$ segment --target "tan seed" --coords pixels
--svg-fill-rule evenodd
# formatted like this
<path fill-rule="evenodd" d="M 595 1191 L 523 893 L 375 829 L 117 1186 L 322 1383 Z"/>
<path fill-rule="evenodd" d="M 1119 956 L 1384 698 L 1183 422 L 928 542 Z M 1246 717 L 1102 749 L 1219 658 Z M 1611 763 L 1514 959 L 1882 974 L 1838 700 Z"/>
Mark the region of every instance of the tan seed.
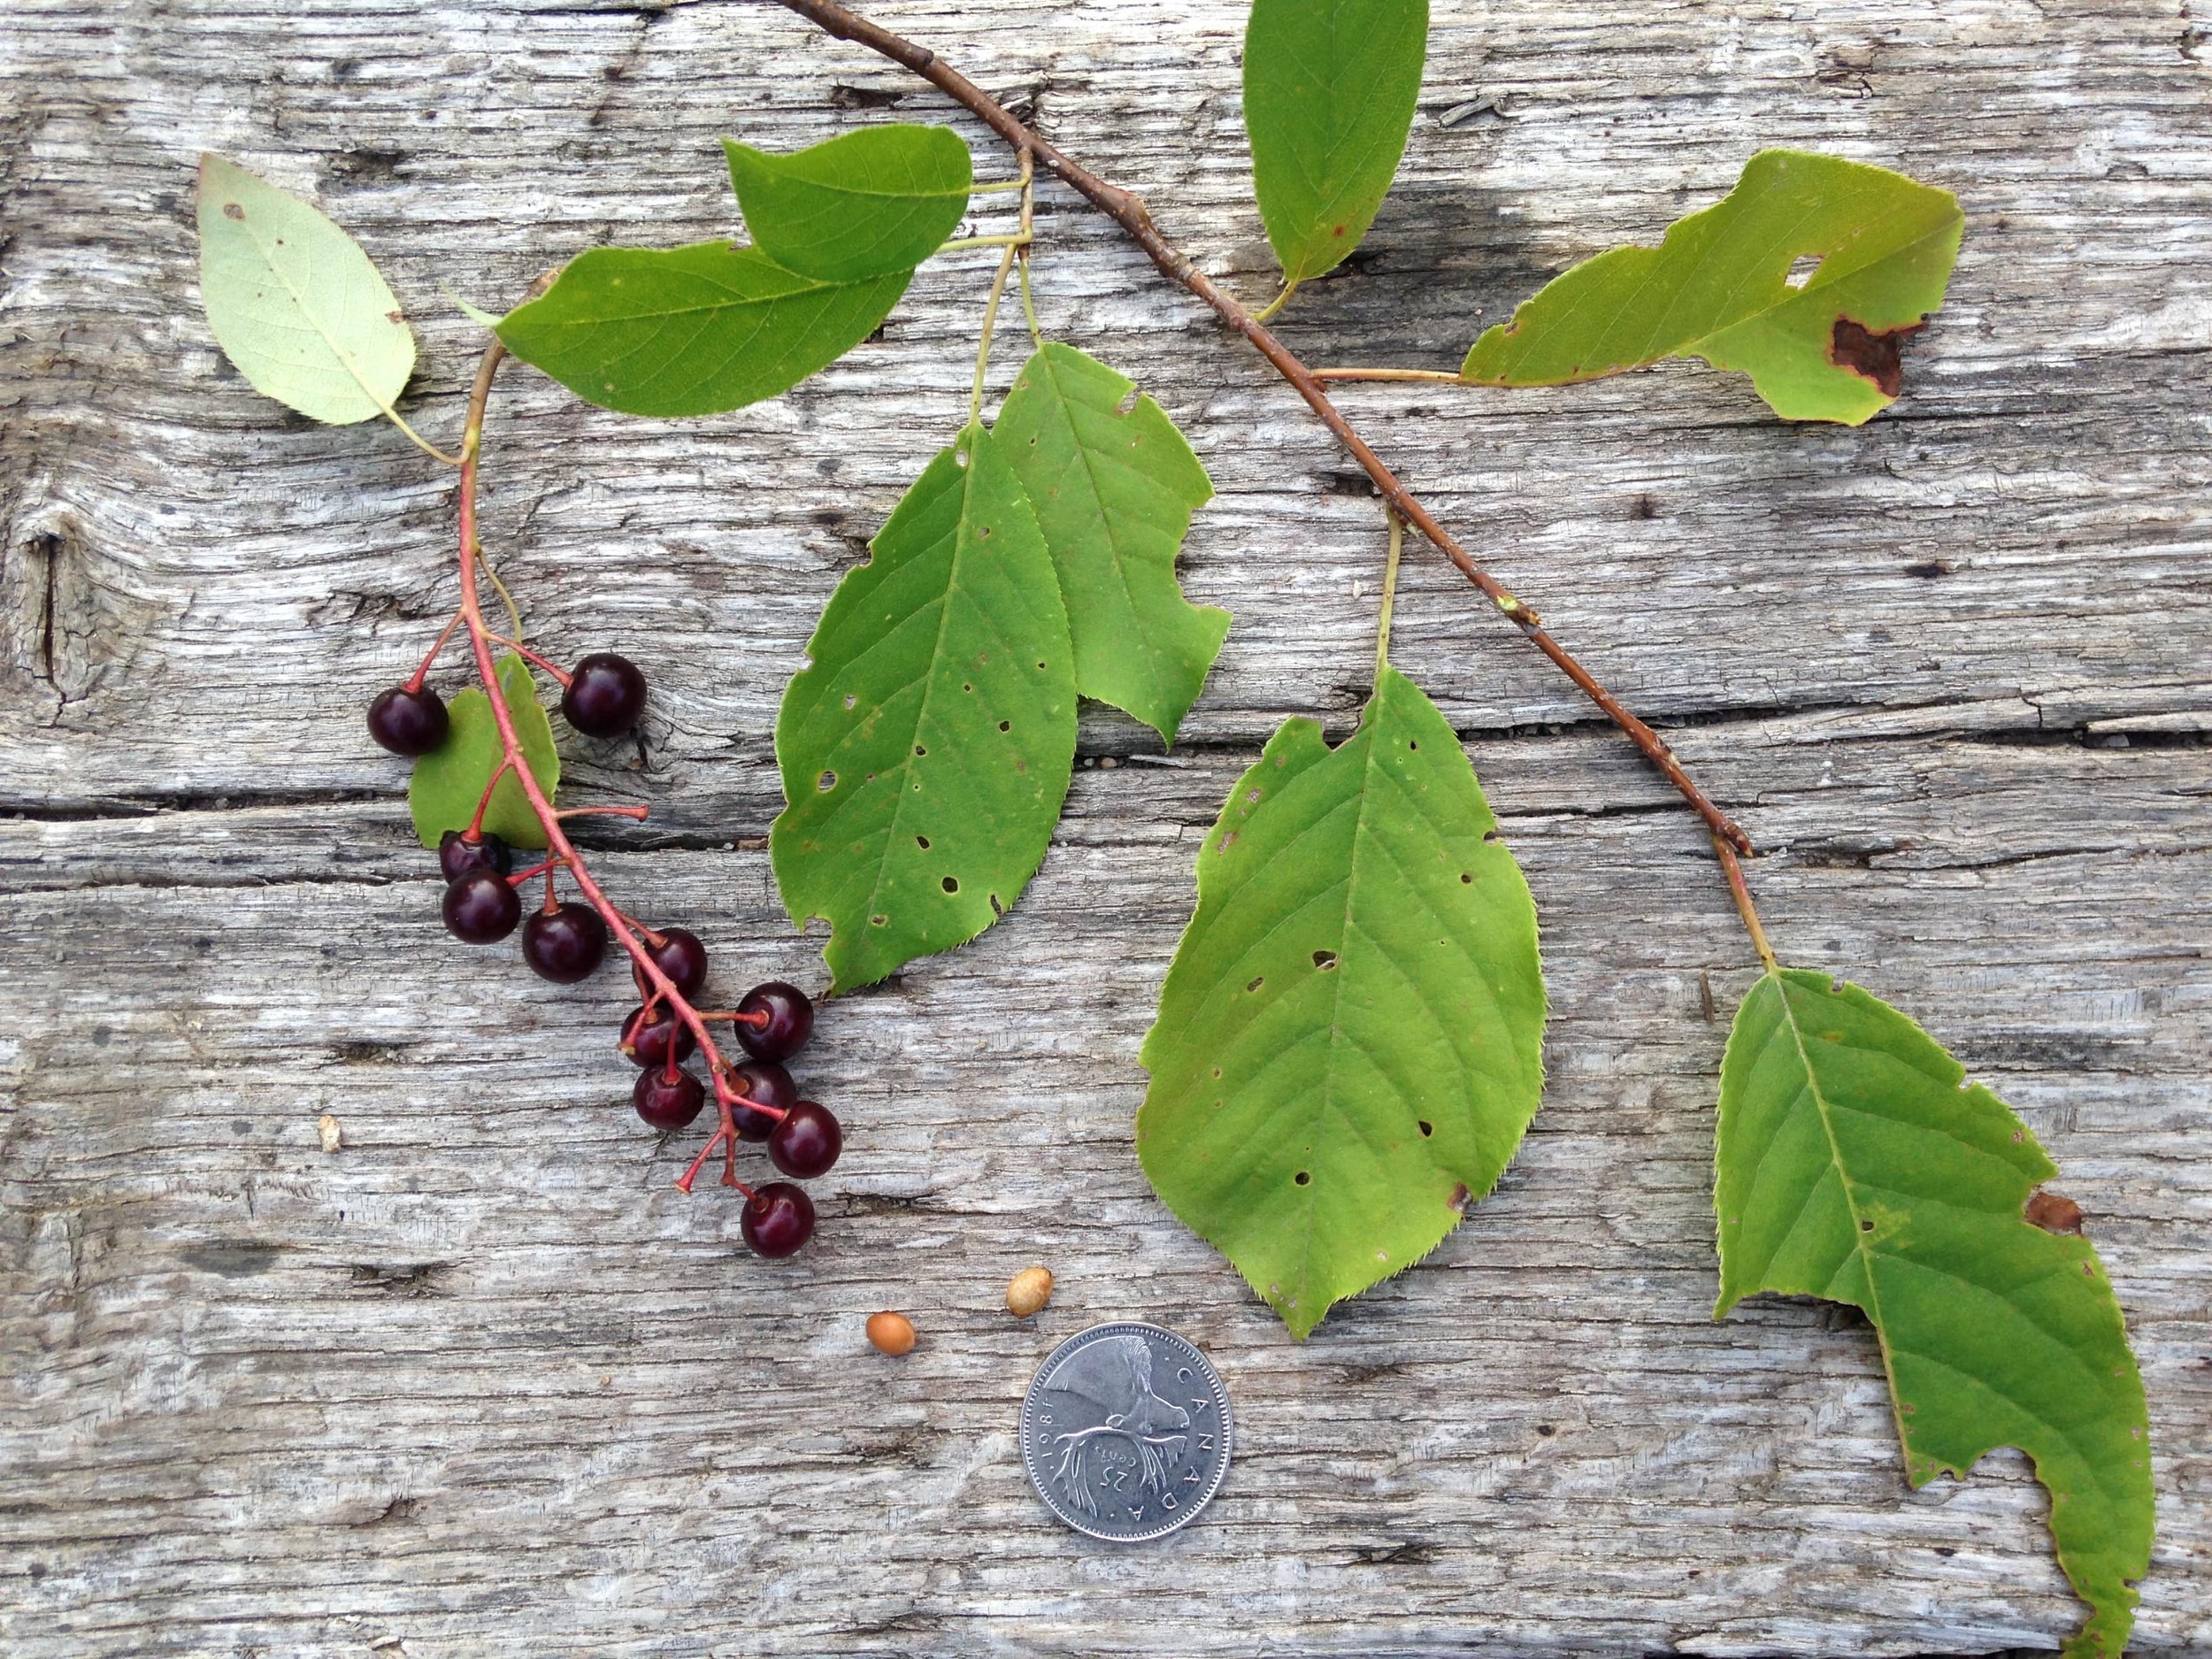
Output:
<path fill-rule="evenodd" d="M 866 1335 L 871 1343 L 881 1352 L 893 1356 L 902 1356 L 910 1353 L 916 1345 L 917 1334 L 912 1322 L 902 1313 L 886 1310 L 872 1315 L 866 1322 Z"/>
<path fill-rule="evenodd" d="M 1010 1311 L 1018 1317 L 1028 1317 L 1041 1311 L 1048 1305 L 1054 1286 L 1054 1278 L 1049 1271 L 1041 1266 L 1033 1266 L 1018 1271 L 1010 1282 L 1006 1293 L 1006 1303 Z"/>
<path fill-rule="evenodd" d="M 325 1153 L 335 1154 L 342 1148 L 342 1134 L 339 1120 L 333 1115 L 326 1113 L 318 1118 L 318 1130 L 320 1147 Z"/>

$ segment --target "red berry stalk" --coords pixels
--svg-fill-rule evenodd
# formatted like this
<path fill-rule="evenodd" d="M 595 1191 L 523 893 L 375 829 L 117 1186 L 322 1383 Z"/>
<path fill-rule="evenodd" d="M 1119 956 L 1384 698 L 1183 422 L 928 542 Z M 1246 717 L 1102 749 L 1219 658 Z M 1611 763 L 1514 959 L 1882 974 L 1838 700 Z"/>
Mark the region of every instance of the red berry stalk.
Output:
<path fill-rule="evenodd" d="M 723 1182 L 747 1196 L 740 1226 L 751 1248 L 765 1256 L 790 1255 L 811 1233 L 815 1212 L 804 1191 L 785 1181 L 749 1188 L 736 1179 L 735 1156 L 739 1140 L 766 1141 L 772 1159 L 785 1173 L 810 1177 L 827 1171 L 842 1144 L 836 1118 L 815 1102 L 803 1101 L 781 1062 L 810 1034 L 812 1003 L 795 987 L 774 982 L 757 987 L 734 1010 L 703 1011 L 691 1000 L 706 978 L 705 948 L 687 931 L 649 929 L 611 902 L 565 831 L 565 818 L 596 812 L 643 818 L 644 808 L 555 809 L 530 769 L 495 664 L 494 645 L 517 650 L 563 684 L 562 709 L 576 730 L 606 737 L 628 728 L 643 709 L 646 684 L 634 665 L 611 652 L 591 655 L 569 672 L 490 629 L 481 610 L 477 576 L 482 550 L 476 526 L 476 489 L 482 427 L 493 380 L 506 351 L 496 341 L 486 350 L 472 388 L 461 449 L 458 503 L 459 605 L 411 680 L 380 695 L 369 712 L 370 733 L 381 746 L 403 756 L 426 755 L 444 741 L 449 723 L 442 701 L 424 684 L 431 666 L 457 628 L 463 628 L 499 735 L 501 755 L 469 829 L 446 835 L 440 859 L 449 883 L 442 907 L 448 928 L 463 940 L 486 943 L 508 936 L 520 919 L 519 886 L 542 874 L 546 902 L 523 926 L 525 957 L 543 978 L 566 984 L 585 979 L 601 962 L 610 936 L 627 954 L 643 1002 L 624 1024 L 622 1050 L 643 1069 L 632 1096 L 641 1118 L 658 1129 L 684 1127 L 704 1104 L 702 1085 L 680 1065 L 695 1048 L 712 1080 L 719 1126 L 675 1184 L 687 1194 L 710 1156 L 723 1153 Z M 484 813 L 501 779 L 511 773 L 547 839 L 544 861 L 514 875 L 505 844 L 480 831 Z M 710 1024 L 726 1022 L 751 1059 L 733 1066 L 718 1049 Z M 557 902 L 554 873 L 564 871 L 583 902 Z"/>

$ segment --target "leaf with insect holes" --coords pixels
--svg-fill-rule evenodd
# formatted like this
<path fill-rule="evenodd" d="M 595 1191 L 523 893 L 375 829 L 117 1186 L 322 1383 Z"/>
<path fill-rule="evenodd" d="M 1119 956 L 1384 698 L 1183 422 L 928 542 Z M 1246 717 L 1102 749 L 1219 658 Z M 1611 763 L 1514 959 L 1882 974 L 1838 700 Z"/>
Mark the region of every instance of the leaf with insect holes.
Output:
<path fill-rule="evenodd" d="M 1024 365 L 993 429 L 997 446 L 1025 487 L 1056 568 L 1073 635 L 1078 693 L 1112 703 L 1148 724 L 1169 744 L 1202 686 L 1231 624 L 1228 611 L 1189 604 L 1176 579 L 1174 565 L 1194 511 L 1211 497 L 1213 488 L 1202 465 L 1164 411 L 1147 396 L 1121 410 L 1134 383 L 1079 349 L 1056 342 L 1044 344 Z"/>
<path fill-rule="evenodd" d="M 1862 989 L 1817 972 L 1774 971 L 1759 979 L 1736 1016 L 1723 1064 L 1716 1163 L 1722 1286 L 1716 1317 L 1759 1291 L 1819 1297 L 1858 1306 L 1878 1328 L 1911 1486 L 1944 1472 L 1962 1478 L 1985 1452 L 2004 1445 L 2025 1450 L 2051 1497 L 2050 1520 L 2060 1565 L 2092 1611 L 2066 1653 L 2119 1659 L 2137 1597 L 2128 1582 L 2147 1571 L 2154 1523 L 2145 1394 L 2116 1298 L 2093 1248 L 2078 1232 L 2046 1231 L 2079 1218 L 2074 1205 L 2034 1190 L 2057 1171 L 2019 1119 L 1909 1018 Z"/>
<path fill-rule="evenodd" d="M 1717 204 L 1675 222 L 1657 248 L 1617 248 L 1571 268 L 1479 337 L 1461 371 L 1467 380 L 1502 386 L 1551 385 L 1592 380 L 1677 356 L 1698 356 L 1717 368 L 1748 373 L 1758 393 L 1780 417 L 1862 424 L 1901 392 L 1900 343 L 1940 306 L 1962 233 L 1963 217 L 1955 196 L 1882 168 L 1806 152 L 1770 149 L 1752 157 L 1734 189 Z M 1793 283 L 1793 265 L 1808 258 L 1819 263 Z"/>
<path fill-rule="evenodd" d="M 198 197 L 202 302 L 211 326 L 225 354 L 257 391 L 315 420 L 349 425 L 388 412 L 414 369 L 416 345 L 395 295 L 358 243 L 316 209 L 214 154 L 201 155 Z"/>
<path fill-rule="evenodd" d="M 1411 680 L 1386 667 L 1357 733 L 1332 751 L 1315 721 L 1289 719 L 1237 784 L 1198 856 L 1198 906 L 1175 954 L 1141 1059 L 1153 1075 L 1136 1126 L 1141 1163 L 1156 1189 L 1179 1217 L 1223 1252 L 1301 1339 L 1340 1300 L 1413 1264 L 1458 1224 L 1464 1205 L 1493 1187 L 1539 1106 L 1546 1004 L 1532 900 L 1451 726 Z"/>
<path fill-rule="evenodd" d="M 1019 481 L 984 429 L 972 426 L 928 465 L 872 543 L 872 558 L 843 578 L 807 647 L 811 664 L 789 682 L 777 721 L 776 748 L 787 805 L 771 830 L 772 865 L 795 923 L 823 917 L 833 929 L 825 954 L 837 991 L 880 979 L 912 958 L 965 943 L 1010 906 L 1042 859 L 1071 780 L 1076 729 L 1074 662 L 1066 615 L 1048 552 Z"/>
<path fill-rule="evenodd" d="M 841 283 L 910 270 L 930 256 L 957 227 L 972 196 L 972 161 L 966 143 L 949 127 L 897 124 L 856 130 L 789 155 L 776 155 L 725 139 L 731 179 L 752 242 L 761 251 L 790 272 Z"/>
<path fill-rule="evenodd" d="M 663 418 L 724 412 L 779 395 L 825 367 L 873 332 L 903 293 L 912 272 L 902 271 L 855 282 L 828 282 L 787 272 L 758 250 L 715 242 L 663 250 L 605 248 L 590 250 L 572 260 L 546 294 L 517 308 L 498 323 L 497 333 L 509 349 L 592 403 L 623 412 Z"/>
<path fill-rule="evenodd" d="M 1360 244 L 1389 189 L 1409 134 L 1424 66 L 1428 19 L 1427 0 L 1254 0 L 1244 42 L 1243 104 L 1253 157 L 1255 193 L 1264 225 L 1286 281 L 1295 284 L 1333 269 Z"/>
<path fill-rule="evenodd" d="M 490 701 L 482 689 L 472 687 L 449 701 L 449 731 L 444 743 L 416 762 L 409 787 L 409 803 L 422 845 L 435 849 L 444 832 L 467 828 L 503 752 Z M 548 718 L 539 701 L 528 665 L 520 657 L 509 655 L 497 664 L 502 690 L 530 770 L 549 800 L 555 797 L 561 765 Z M 512 845 L 534 849 L 547 846 L 546 835 L 518 780 L 511 773 L 501 780 L 485 815 L 482 827 Z"/>

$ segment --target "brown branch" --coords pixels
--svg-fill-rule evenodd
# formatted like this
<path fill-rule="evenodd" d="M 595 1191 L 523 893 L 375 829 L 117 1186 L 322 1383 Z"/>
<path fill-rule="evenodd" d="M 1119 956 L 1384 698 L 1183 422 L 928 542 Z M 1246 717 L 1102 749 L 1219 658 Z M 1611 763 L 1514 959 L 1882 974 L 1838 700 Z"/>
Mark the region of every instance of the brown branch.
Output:
<path fill-rule="evenodd" d="M 1395 476 L 1333 405 L 1316 375 L 1239 302 L 1222 290 L 1158 232 L 1141 197 L 1094 173 L 1062 152 L 937 56 L 829 0 L 776 0 L 833 36 L 866 47 L 921 76 L 983 121 L 1018 153 L 1028 154 L 1124 228 L 1164 273 L 1195 296 L 1255 347 L 1298 393 L 1372 480 L 1384 502 L 1445 554 L 1472 584 L 1624 733 L 1694 808 L 1718 840 L 1746 854 L 1752 850 L 1748 837 L 1691 779 L 1662 738 L 1631 711 L 1542 626 L 1537 614 L 1477 563 Z"/>

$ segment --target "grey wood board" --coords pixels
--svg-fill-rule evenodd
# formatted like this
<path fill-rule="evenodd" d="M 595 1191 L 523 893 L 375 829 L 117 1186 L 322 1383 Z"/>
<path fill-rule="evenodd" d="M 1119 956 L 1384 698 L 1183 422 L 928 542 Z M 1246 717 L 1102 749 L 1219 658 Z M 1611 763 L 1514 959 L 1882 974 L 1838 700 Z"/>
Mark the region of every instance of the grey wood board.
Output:
<path fill-rule="evenodd" d="M 1460 726 L 1539 900 L 1554 1006 L 1546 1105 L 1503 1186 L 1431 1260 L 1342 1309 L 1301 1346 L 1145 1187 L 1130 1147 L 1140 1041 L 1191 898 L 1190 860 L 1230 781 L 1286 713 L 1348 730 L 1366 688 L 1382 537 L 1363 481 L 1288 392 L 1064 189 L 1041 193 L 1037 292 L 1046 327 L 1136 376 L 1188 433 L 1217 483 L 1184 558 L 1190 592 L 1237 615 L 1223 658 L 1171 757 L 1131 721 L 1087 711 L 1071 805 L 1036 884 L 982 941 L 828 1008 L 801 1075 L 849 1125 L 814 1248 L 774 1267 L 747 1256 L 726 1194 L 672 1191 L 692 1141 L 660 1145 L 627 1111 L 615 978 L 561 990 L 445 938 L 391 764 L 359 733 L 366 697 L 405 672 L 450 603 L 451 481 L 386 428 L 316 429 L 254 396 L 216 353 L 196 308 L 191 160 L 211 147 L 322 203 L 389 272 L 424 343 L 410 419 L 451 439 L 478 342 L 440 285 L 494 307 L 580 246 L 731 234 L 721 133 L 784 149 L 880 119 L 953 119 L 994 177 L 1007 158 L 913 79 L 765 5 L 34 4 L 0 37 L 0 1635 L 11 1655 L 977 1653 L 1910 1653 L 2051 1646 L 2076 1618 L 2019 1456 L 1908 1494 L 1870 1332 L 1837 1309 L 1765 1298 L 1715 1324 L 1709 1147 L 1719 1048 L 1750 958 L 1695 824 L 1661 781 L 1437 559 L 1410 553 L 1394 654 Z M 2172 4 L 1603 7 L 1442 5 L 1407 165 L 1364 250 L 1283 319 L 1309 359 L 1440 365 L 1566 264 L 1717 198 L 1756 147 L 1789 142 L 1899 166 L 1961 194 L 1970 226 L 1948 306 L 1909 351 L 1908 398 L 1862 430 L 1784 426 L 1737 380 L 1686 365 L 1555 393 L 1351 388 L 1342 401 L 1392 463 L 1678 750 L 1764 849 L 1751 876 L 1786 956 L 1854 977 L 1913 1013 L 2031 1121 L 2109 1263 L 2150 1387 L 2162 1526 L 2138 1646 L 2212 1653 L 2212 1187 L 2199 1155 L 2212 1118 L 2212 680 L 2211 125 L 2205 23 Z M 825 596 L 963 411 L 988 253 L 930 266 L 880 337 L 787 398 L 708 422 L 625 420 L 511 367 L 488 429 L 487 536 L 545 649 L 624 649 L 655 682 L 640 740 L 569 745 L 574 798 L 645 802 L 649 823 L 595 825 L 589 844 L 624 903 L 707 935 L 721 986 L 824 975 L 777 902 L 761 842 L 778 805 L 772 714 Z M 1270 288 L 1237 111 L 1238 5 L 929 2 L 881 11 L 1148 200 L 1171 237 L 1253 300 Z M 1240 1413 L 1239 1461 L 1206 1519 L 1159 1548 L 1118 1551 L 1057 1530 L 1025 1488 L 1010 1436 L 1030 1367 L 1081 1324 L 1130 1316 L 1184 1330 L 1221 1365 Z M 1005 1315 L 1004 1279 L 1034 1260 L 1061 1277 L 1038 1320 Z M 864 1347 L 864 1314 L 910 1310 L 923 1346 L 897 1363 Z"/>

